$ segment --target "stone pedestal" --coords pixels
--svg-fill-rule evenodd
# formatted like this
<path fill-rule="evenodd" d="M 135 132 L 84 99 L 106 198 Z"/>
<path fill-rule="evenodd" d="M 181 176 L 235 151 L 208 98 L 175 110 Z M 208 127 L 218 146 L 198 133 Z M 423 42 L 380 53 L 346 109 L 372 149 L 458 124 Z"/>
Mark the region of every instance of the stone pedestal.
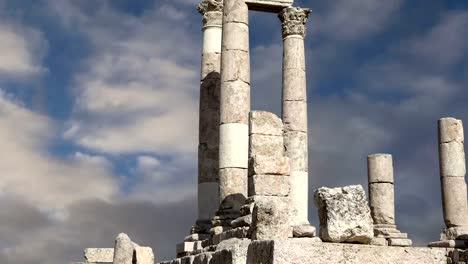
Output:
<path fill-rule="evenodd" d="M 309 224 L 308 217 L 308 165 L 307 112 L 306 78 L 305 65 L 304 39 L 306 31 L 306 23 L 310 10 L 293 7 L 286 7 L 279 13 L 279 17 L 282 23 L 283 48 L 283 72 L 282 105 L 282 118 L 285 126 L 284 133 L 284 144 L 286 152 L 286 156 L 290 159 L 291 172 L 290 176 L 291 182 L 291 223 L 293 226 L 298 225 L 305 225 Z"/>
<path fill-rule="evenodd" d="M 395 219 L 394 194 L 394 177 L 392 156 L 389 154 L 372 154 L 367 157 L 368 171 L 369 202 L 374 225 L 374 238 L 370 243 L 377 245 L 402 246 L 412 246 L 412 241 L 407 238 L 407 233 L 402 233 L 396 228 Z"/>
<path fill-rule="evenodd" d="M 454 118 L 443 118 L 438 121 L 440 175 L 442 194 L 442 200 L 444 220 L 446 227 L 441 235 L 441 240 L 454 240 L 461 239 L 466 240 L 468 235 L 468 217 L 467 194 L 467 188 L 465 180 L 466 168 L 464 146 L 464 134 L 462 121 Z"/>
<path fill-rule="evenodd" d="M 198 10 L 203 16 L 203 48 L 201 70 L 200 102 L 199 113 L 199 136 L 198 159 L 198 219 L 192 231 L 194 233 L 208 233 L 211 226 L 210 221 L 214 215 L 219 206 L 219 169 L 218 165 L 219 161 L 219 135 L 220 109 L 220 74 L 221 52 L 222 26 L 222 18 L 223 4 L 222 0 L 203 0 L 198 6 Z"/>
<path fill-rule="evenodd" d="M 221 68 L 220 133 L 219 164 L 219 177 L 220 185 L 219 190 L 220 210 L 227 210 L 238 211 L 245 202 L 247 195 L 248 142 L 248 124 L 250 108 L 250 69 L 249 44 L 248 8 L 244 0 L 224 0 L 223 30 Z"/>

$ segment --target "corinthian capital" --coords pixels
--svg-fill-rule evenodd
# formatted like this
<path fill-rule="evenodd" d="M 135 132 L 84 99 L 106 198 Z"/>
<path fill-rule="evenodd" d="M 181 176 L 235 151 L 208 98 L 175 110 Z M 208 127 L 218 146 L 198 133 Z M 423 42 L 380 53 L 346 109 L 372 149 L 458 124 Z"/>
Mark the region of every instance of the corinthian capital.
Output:
<path fill-rule="evenodd" d="M 291 7 L 293 6 L 282 9 L 278 16 L 282 23 L 282 32 L 284 37 L 291 35 L 299 35 L 305 38 L 306 30 L 306 24 L 308 17 L 311 12 L 311 9 L 304 9 L 297 7 Z"/>
<path fill-rule="evenodd" d="M 198 5 L 197 9 L 199 13 L 203 15 L 203 25 L 206 26 L 221 26 L 222 24 L 223 1 L 224 0 L 202 0 L 200 4 Z"/>

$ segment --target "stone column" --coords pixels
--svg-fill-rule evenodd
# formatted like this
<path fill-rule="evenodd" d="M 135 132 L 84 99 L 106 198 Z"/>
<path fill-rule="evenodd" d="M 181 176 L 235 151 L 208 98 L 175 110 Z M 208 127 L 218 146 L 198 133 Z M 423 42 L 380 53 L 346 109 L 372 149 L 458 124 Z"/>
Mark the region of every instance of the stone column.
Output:
<path fill-rule="evenodd" d="M 218 190 L 219 186 L 218 168 L 219 156 L 219 128 L 220 112 L 219 108 L 220 78 L 221 45 L 222 31 L 222 14 L 223 4 L 222 0 L 203 0 L 198 6 L 199 13 L 203 15 L 203 47 L 201 69 L 200 103 L 199 116 L 198 179 L 198 218 L 194 233 L 208 233 L 211 225 L 211 220 L 219 206 L 219 194 Z"/>
<path fill-rule="evenodd" d="M 373 154 L 368 156 L 367 160 L 368 162 L 368 173 L 369 195 L 371 214 L 375 225 L 391 225 L 395 226 L 394 190 L 394 184 L 393 165 L 392 156 L 389 154 Z"/>
<path fill-rule="evenodd" d="M 462 121 L 452 118 L 443 118 L 438 121 L 439 141 L 440 176 L 442 191 L 442 199 L 444 219 L 446 227 L 441 237 L 442 240 L 449 239 L 455 239 L 461 235 L 468 234 L 468 217 L 467 194 L 467 188 L 465 180 L 466 168 L 465 162 L 463 126 Z"/>
<path fill-rule="evenodd" d="M 286 155 L 290 159 L 291 175 L 291 191 L 290 195 L 291 201 L 292 218 L 291 221 L 292 225 L 308 225 L 308 164 L 307 111 L 306 80 L 305 62 L 304 39 L 306 31 L 306 22 L 311 10 L 294 7 L 288 7 L 279 12 L 279 17 L 282 23 L 282 32 L 284 45 L 283 56 L 283 77 L 282 100 L 282 116 L 285 127 L 284 136 L 284 140 Z"/>
<path fill-rule="evenodd" d="M 250 108 L 250 67 L 249 44 L 248 8 L 244 0 L 224 0 L 223 28 L 221 70 L 220 130 L 219 163 L 219 194 L 221 205 L 220 209 L 238 211 L 245 202 L 247 195 L 248 139 L 248 124 Z"/>

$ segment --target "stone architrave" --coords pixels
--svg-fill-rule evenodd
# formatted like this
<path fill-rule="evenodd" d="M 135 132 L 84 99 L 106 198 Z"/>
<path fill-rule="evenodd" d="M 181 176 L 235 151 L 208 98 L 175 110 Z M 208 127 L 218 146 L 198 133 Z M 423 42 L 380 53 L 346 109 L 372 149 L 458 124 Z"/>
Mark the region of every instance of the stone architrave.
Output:
<path fill-rule="evenodd" d="M 307 104 L 306 83 L 305 60 L 304 39 L 306 32 L 306 22 L 311 11 L 308 9 L 304 9 L 296 7 L 286 7 L 278 14 L 282 24 L 283 48 L 283 73 L 282 96 L 282 118 L 285 126 L 284 137 L 284 142 L 286 154 L 290 161 L 291 172 L 290 176 L 291 180 L 291 212 L 292 216 L 291 221 L 293 226 L 298 225 L 308 225 L 308 160 L 307 119 Z"/>
<path fill-rule="evenodd" d="M 443 118 L 438 121 L 439 143 L 440 181 L 441 179 L 443 212 L 444 220 L 446 227 L 441 236 L 441 240 L 453 240 L 463 235 L 468 235 L 468 216 L 467 193 L 467 188 L 465 180 L 466 170 L 464 146 L 464 138 L 463 125 L 462 121 L 454 118 Z"/>
<path fill-rule="evenodd" d="M 320 188 L 315 192 L 314 199 L 319 212 L 320 228 L 320 237 L 323 241 L 339 243 L 340 242 L 354 242 L 368 244 L 373 237 L 373 225 L 369 207 L 367 203 L 365 192 L 361 185 L 357 185 L 340 188 Z"/>
<path fill-rule="evenodd" d="M 224 0 L 223 25 L 221 71 L 219 143 L 219 190 L 220 210 L 229 210 L 238 211 L 245 202 L 247 196 L 248 154 L 249 139 L 248 134 L 249 129 L 248 124 L 250 108 L 250 65 L 248 8 L 244 0 Z"/>
<path fill-rule="evenodd" d="M 198 219 L 193 232 L 208 234 L 211 220 L 219 206 L 219 169 L 218 165 L 219 161 L 219 135 L 220 109 L 220 74 L 223 4 L 223 0 L 203 0 L 198 6 L 199 13 L 203 15 L 203 46 L 201 68 L 200 102 L 199 113 L 199 136 L 198 159 Z"/>
<path fill-rule="evenodd" d="M 267 12 L 276 13 L 280 11 L 284 8 L 292 5 L 294 1 L 295 0 L 246 0 L 247 5 L 248 5 L 250 10 Z"/>
<path fill-rule="evenodd" d="M 374 225 L 374 237 L 371 244 L 378 245 L 401 246 L 411 246 L 412 241 L 407 238 L 407 233 L 402 233 L 396 228 L 395 219 L 394 196 L 394 183 L 393 160 L 391 154 L 372 154 L 367 157 L 368 167 L 368 172 L 369 202 Z"/>

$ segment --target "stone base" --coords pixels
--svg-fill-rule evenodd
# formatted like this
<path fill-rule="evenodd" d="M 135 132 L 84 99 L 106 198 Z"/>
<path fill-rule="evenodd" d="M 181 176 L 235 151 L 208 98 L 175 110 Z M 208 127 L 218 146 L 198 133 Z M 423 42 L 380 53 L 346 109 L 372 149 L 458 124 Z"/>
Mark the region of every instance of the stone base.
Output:
<path fill-rule="evenodd" d="M 391 246 L 408 247 L 412 245 L 412 240 L 408 238 L 407 233 L 402 233 L 397 229 L 395 225 L 374 225 L 374 237 L 371 241 L 371 245 L 387 246 Z"/>
<path fill-rule="evenodd" d="M 160 264 L 180 264 L 184 263 L 197 264 L 293 264 L 303 263 L 305 264 L 326 263 L 346 263 L 350 264 L 354 263 L 391 264 L 416 264 L 420 263 L 429 264 L 435 264 L 458 263 L 452 261 L 456 258 L 459 259 L 461 255 L 465 254 L 463 250 L 459 252 L 454 249 L 440 248 L 385 247 L 384 249 L 380 246 L 337 243 L 323 243 L 315 238 L 291 238 L 283 240 L 249 241 L 250 240 L 232 239 L 223 241 L 215 252 L 205 252 L 190 257 L 180 258 L 175 260 L 163 262 Z"/>

